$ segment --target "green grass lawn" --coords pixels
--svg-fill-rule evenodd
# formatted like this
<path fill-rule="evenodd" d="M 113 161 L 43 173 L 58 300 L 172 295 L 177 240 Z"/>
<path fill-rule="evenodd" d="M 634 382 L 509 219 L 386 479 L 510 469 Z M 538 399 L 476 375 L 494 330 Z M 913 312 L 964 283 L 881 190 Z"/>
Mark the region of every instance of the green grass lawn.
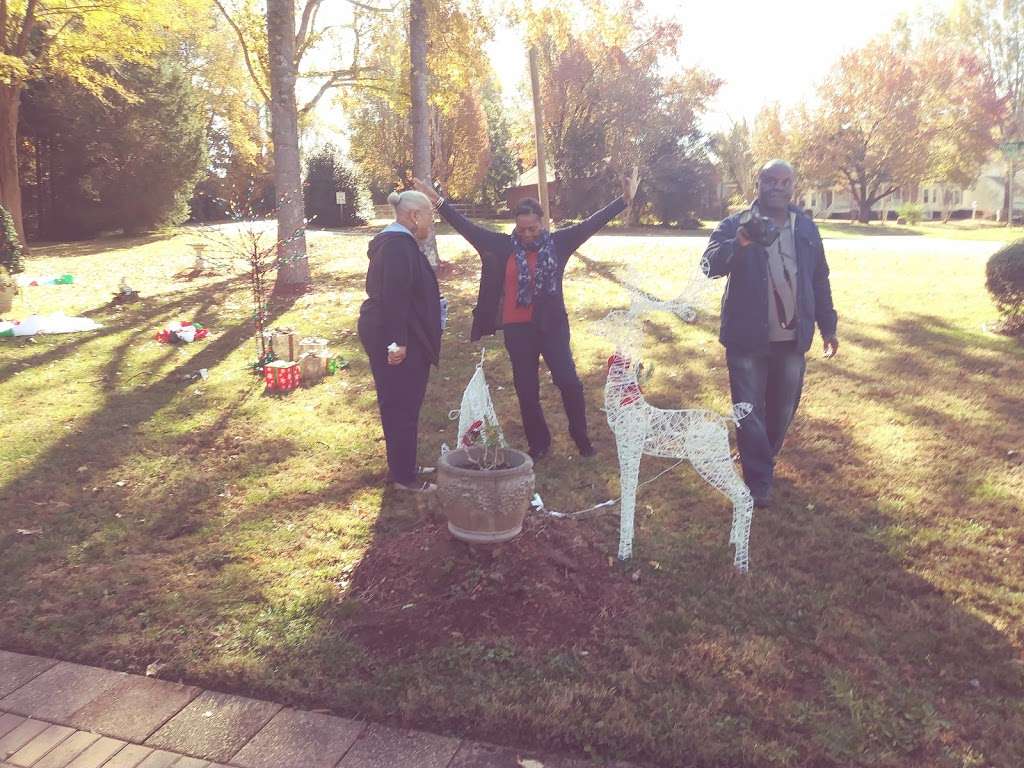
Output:
<path fill-rule="evenodd" d="M 831 239 L 850 239 L 881 236 L 886 237 L 912 236 L 959 240 L 973 240 L 989 242 L 1004 243 L 1024 238 L 1024 227 L 1016 226 L 1008 228 L 987 220 L 957 220 L 944 224 L 940 222 L 923 222 L 916 225 L 898 225 L 893 222 L 885 224 L 875 221 L 868 224 L 852 223 L 843 220 L 817 219 L 816 224 L 823 237 Z M 620 235 L 645 235 L 653 237 L 676 237 L 683 236 L 707 238 L 717 225 L 717 221 L 703 220 L 700 229 L 684 230 L 662 227 L 628 227 L 617 221 L 613 221 L 605 233 Z M 486 226 L 503 231 L 510 231 L 512 225 L 510 220 L 497 219 L 480 221 Z M 442 224 L 439 232 L 453 231 Z"/>
<path fill-rule="evenodd" d="M 173 276 L 191 263 L 194 232 L 174 236 L 41 247 L 28 258 L 29 273 L 74 273 L 76 285 L 27 288 L 12 314 L 58 311 L 94 317 L 104 329 L 79 335 L 0 340 L 0 646 L 140 673 L 155 662 L 163 677 L 371 719 L 504 743 L 667 766 L 1019 766 L 1024 752 L 1024 396 L 1024 352 L 1019 342 L 983 330 L 996 314 L 983 288 L 985 257 L 996 243 L 834 241 L 829 252 L 842 346 L 835 361 L 822 361 L 818 341 L 809 359 L 804 400 L 779 465 L 778 503 L 753 518 L 750 575 L 735 574 L 728 537 L 729 506 L 683 465 L 640 490 L 634 561 L 618 564 L 616 512 L 568 520 L 531 515 L 521 539 L 493 550 L 452 543 L 435 511 L 383 489 L 384 452 L 369 371 L 354 332 L 366 266 L 366 233 L 314 233 L 309 237 L 316 292 L 271 307 L 275 323 L 325 338 L 353 364 L 323 384 L 282 398 L 268 397 L 245 366 L 255 357 L 246 280 L 237 273 L 178 282 Z M 555 438 L 553 455 L 538 467 L 537 488 L 549 508 L 569 513 L 619 494 L 614 443 L 599 409 L 608 349 L 591 324 L 626 301 L 625 280 L 667 297 L 684 285 L 705 244 L 697 237 L 611 235 L 594 238 L 568 271 L 566 284 L 577 364 L 586 388 L 597 458 L 582 462 L 572 449 L 557 393 L 545 376 L 541 388 Z M 727 380 L 713 301 L 694 326 L 660 315 L 647 323 L 648 398 L 657 405 L 729 409 Z M 421 419 L 421 464 L 456 437 L 447 411 L 457 406 L 481 346 L 467 342 L 479 260 L 453 235 L 441 235 L 452 317 Z M 501 338 L 485 341 L 492 394 L 512 444 L 524 444 Z M 212 329 L 206 341 L 171 348 L 152 339 L 165 322 L 198 319 Z M 123 274 L 145 299 L 121 309 L 107 304 Z M 645 458 L 642 479 L 670 464 Z"/>
<path fill-rule="evenodd" d="M 944 224 L 940 222 L 923 222 L 916 225 L 898 225 L 893 222 L 885 224 L 877 221 L 866 224 L 845 222 L 837 220 L 817 220 L 816 222 L 823 237 L 834 238 L 868 237 L 873 236 L 921 236 L 959 240 L 976 240 L 998 242 L 1007 242 L 1024 237 L 1024 226 L 1006 227 L 987 220 L 957 220 Z"/>

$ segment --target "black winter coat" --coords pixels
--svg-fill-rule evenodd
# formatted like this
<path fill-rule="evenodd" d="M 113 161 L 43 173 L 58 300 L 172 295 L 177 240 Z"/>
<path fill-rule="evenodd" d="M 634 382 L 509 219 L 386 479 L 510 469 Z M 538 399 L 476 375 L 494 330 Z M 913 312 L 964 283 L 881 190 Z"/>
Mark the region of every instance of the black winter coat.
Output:
<path fill-rule="evenodd" d="M 440 294 L 435 273 L 413 237 L 403 232 L 381 232 L 372 239 L 368 247 L 369 265 L 366 278 L 366 292 L 368 297 L 361 306 L 359 327 L 365 343 L 385 348 L 392 342 L 406 347 L 411 337 L 421 344 L 434 366 L 439 363 L 441 340 Z"/>

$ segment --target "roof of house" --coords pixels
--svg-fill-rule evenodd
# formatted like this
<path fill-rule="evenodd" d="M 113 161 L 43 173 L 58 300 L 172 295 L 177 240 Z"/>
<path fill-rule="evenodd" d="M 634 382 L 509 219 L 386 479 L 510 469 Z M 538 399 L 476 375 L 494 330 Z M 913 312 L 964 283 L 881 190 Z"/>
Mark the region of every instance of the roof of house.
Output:
<path fill-rule="evenodd" d="M 515 187 L 532 186 L 536 186 L 539 182 L 538 175 L 539 177 L 538 168 L 536 165 L 521 174 L 514 185 Z M 546 169 L 547 183 L 558 180 L 557 179 L 554 169 L 548 164 L 546 164 Z"/>

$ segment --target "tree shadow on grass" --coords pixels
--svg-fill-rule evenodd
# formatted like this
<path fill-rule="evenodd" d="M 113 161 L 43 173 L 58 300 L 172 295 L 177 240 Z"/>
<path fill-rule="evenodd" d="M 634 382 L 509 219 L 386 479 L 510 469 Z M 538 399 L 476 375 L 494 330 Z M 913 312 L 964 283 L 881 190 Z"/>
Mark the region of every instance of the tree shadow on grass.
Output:
<path fill-rule="evenodd" d="M 929 427 L 935 439 L 928 444 L 934 481 L 942 487 L 961 472 L 961 459 L 965 450 L 973 463 L 989 462 L 986 469 L 995 470 L 1013 467 L 1013 452 L 1020 444 L 1020 420 L 1013 415 L 1024 413 L 1024 393 L 1018 383 L 1024 379 L 1024 349 L 1010 340 L 963 329 L 936 315 L 910 314 L 866 332 L 855 330 L 843 332 L 846 339 L 880 357 L 868 374 L 857 374 L 842 365 L 834 366 L 835 375 L 902 416 L 902 424 Z M 961 493 L 965 490 L 963 482 L 957 482 Z"/>
<path fill-rule="evenodd" d="M 856 432 L 802 413 L 785 454 L 776 507 L 754 516 L 751 575 L 742 578 L 731 571 L 726 504 L 684 466 L 640 494 L 636 555 L 628 567 L 591 582 L 600 589 L 622 589 L 646 611 L 622 624 L 595 610 L 587 630 L 540 648 L 530 640 L 539 616 L 524 597 L 536 589 L 558 605 L 560 590 L 572 587 L 574 569 L 565 566 L 548 583 L 539 566 L 528 577 L 500 578 L 523 553 L 509 554 L 513 546 L 479 551 L 449 542 L 443 523 L 385 496 L 365 556 L 349 576 L 357 592 L 326 608 L 309 642 L 317 681 L 302 703 L 508 744 L 622 756 L 658 765 L 699 766 L 952 766 L 974 761 L 1010 768 L 1024 741 L 1019 713 L 1024 693 L 1018 644 L 973 613 L 916 561 L 907 519 L 893 514 L 879 496 L 899 479 L 880 476 L 871 449 Z M 564 532 L 553 540 L 589 568 L 615 553 L 615 515 L 579 522 L 536 519 L 534 523 Z M 477 589 L 479 620 L 468 633 L 455 618 Z M 599 473 L 615 476 L 614 448 L 602 445 Z M 358 667 L 332 679 L 328 671 L 339 658 L 360 659 Z M 579 536 L 603 548 L 571 549 Z M 672 329 L 653 323 L 653 335 L 671 337 Z M 508 610 L 508 624 L 493 628 L 494 617 Z M 561 473 L 563 465 L 550 462 L 540 471 Z M 288 667 L 288 653 L 280 653 L 274 663 Z M 601 381 L 587 382 L 591 400 Z M 567 607 L 560 623 L 573 627 Z M 645 459 L 645 476 L 655 471 Z"/>
<path fill-rule="evenodd" d="M 175 233 L 162 233 L 158 232 L 131 236 L 113 235 L 82 241 L 61 242 L 57 241 L 43 241 L 29 243 L 29 254 L 34 258 L 38 257 L 68 259 L 99 254 L 104 252 L 130 249 L 173 238 Z"/>
<path fill-rule="evenodd" d="M 71 484 L 55 483 L 54 478 L 69 476 L 75 466 L 87 465 L 91 471 L 75 480 L 87 483 L 92 475 L 104 472 L 118 465 L 134 443 L 136 431 L 190 384 L 191 376 L 200 368 L 211 369 L 252 337 L 252 326 L 246 322 L 225 330 L 187 359 L 153 382 L 121 390 L 114 386 L 104 387 L 104 403 L 59 444 L 38 456 L 31 470 L 9 479 L 0 491 L 0 507 L 13 513 L 10 517 L 30 522 L 37 517 L 38 505 L 56 500 L 73 508 L 79 499 L 79 491 Z M 123 337 L 105 362 L 105 369 L 115 373 L 121 368 L 132 345 L 153 332 L 145 324 L 170 311 L 179 312 L 190 310 L 193 314 L 202 315 L 220 298 L 219 290 L 208 290 L 166 302 L 149 302 L 127 315 L 131 322 L 143 326 L 125 335 L 122 326 L 103 329 L 99 334 L 108 335 L 121 331 Z M 27 359 L 30 366 L 58 360 L 72 351 L 79 342 L 67 342 Z M 271 306 L 271 318 L 279 316 L 291 306 L 291 302 L 277 302 Z M 0 372 L 0 380 L 10 377 L 15 372 L 13 364 Z M 72 517 L 67 535 L 71 538 L 80 532 Z M 170 348 L 159 357 L 161 364 L 169 359 L 175 352 Z M 228 280 L 214 286 L 221 290 L 234 281 Z M 61 531 L 62 523 L 55 521 L 54 530 Z"/>
<path fill-rule="evenodd" d="M 531 523 L 559 533 L 535 574 L 507 578 L 510 547 L 476 555 L 452 549 L 443 526 L 407 498 L 371 491 L 382 456 L 339 454 L 330 458 L 359 462 L 363 470 L 332 479 L 314 496 L 299 489 L 267 498 L 232 500 L 219 494 L 253 468 L 286 473 L 298 450 L 291 440 L 246 446 L 243 427 L 227 436 L 230 413 L 175 442 L 185 463 L 163 481 L 169 493 L 139 499 L 134 507 L 148 527 L 116 535 L 146 537 L 153 553 L 185 553 L 169 562 L 148 561 L 145 547 L 124 558 L 119 543 L 81 539 L 103 523 L 69 507 L 48 521 L 69 591 L 68 602 L 49 607 L 33 582 L 18 587 L 39 612 L 16 620 L 53 624 L 48 646 L 25 650 L 61 652 L 63 638 L 88 631 L 111 664 L 140 670 L 153 654 L 175 659 L 169 672 L 199 684 L 505 743 L 629 757 L 661 766 L 1011 766 L 1022 749 L 1020 642 L 977 615 L 985 600 L 951 587 L 936 573 L 935 552 L 914 539 L 915 518 L 889 508 L 883 496 L 901 483 L 934 488 L 936 514 L 957 510 L 956 486 L 978 482 L 977 465 L 939 485 L 941 468 L 878 464 L 876 450 L 838 399 L 835 414 L 814 418 L 805 405 L 784 454 L 776 508 L 756 514 L 751 540 L 752 573 L 742 578 L 731 570 L 727 505 L 684 466 L 643 490 L 638 500 L 637 555 L 627 568 L 614 562 L 615 514 L 574 522 L 531 517 Z M 67 477 L 83 456 L 100 466 L 134 448 L 119 424 L 139 425 L 169 403 L 181 387 L 174 375 L 214 364 L 234 348 L 223 337 L 139 394 L 115 392 L 70 445 L 52 449 L 0 504 L 85 502 L 88 493 L 52 485 L 53 475 Z M 909 327 L 895 326 L 898 342 L 862 375 L 838 369 L 827 383 L 812 369 L 808 397 L 827 398 L 826 387 L 857 389 L 917 419 L 917 402 L 891 391 L 931 366 L 931 390 L 952 396 L 962 390 L 955 363 L 994 373 L 992 358 L 959 349 L 955 330 L 920 318 Z M 312 565 L 329 575 L 330 585 L 292 583 L 288 558 L 302 555 L 296 542 L 319 536 L 351 536 L 355 521 L 321 521 L 324 511 L 354 508 L 368 528 L 365 556 L 354 564 L 311 553 Z M 603 491 L 617 488 L 615 451 L 604 429 L 600 457 L 581 470 L 558 456 L 542 467 L 542 482 L 562 490 L 578 477 Z M 1019 399 L 1012 388 L 1020 373 L 1019 355 L 999 369 L 1001 387 L 963 437 L 979 442 Z M 540 602 L 557 610 L 580 596 L 591 595 L 595 610 L 578 626 L 566 610 L 547 630 L 580 629 L 557 641 L 535 643 Z M 429 612 L 391 604 L 380 579 L 408 583 L 410 561 L 434 576 L 412 587 L 433 594 Z M 1020 566 L 994 567 L 976 553 L 962 558 L 964 584 L 1009 580 Z M 477 608 L 475 633 L 445 634 L 446 601 Z M 450 350 L 452 390 L 460 391 L 477 353 L 468 344 Z M 39 552 L 18 553 L 18 541 L 5 541 L 0 554 L 16 580 Z M 965 427 L 955 415 L 936 407 L 928 414 L 940 439 Z M 380 624 L 365 603 L 378 595 L 401 622 Z M 137 615 L 134 633 L 104 637 L 106 616 L 113 632 L 126 611 Z M 696 382 L 693 368 L 721 355 L 717 345 L 687 361 L 686 382 Z M 851 349 L 875 345 L 888 327 L 869 334 L 846 333 Z M 274 541 L 247 540 L 248 528 L 275 521 Z M 678 339 L 677 323 L 652 323 L 651 338 Z M 237 457 L 201 469 L 212 448 L 231 449 Z M 591 404 L 599 401 L 603 375 L 584 375 Z M 544 408 L 561 417 L 556 391 L 547 387 Z M 354 288 L 357 274 L 338 276 L 338 289 Z M 154 605 L 129 598 L 134 582 Z M 73 620 L 61 626 L 58 610 L 73 605 Z M 604 569 L 592 580 L 578 576 L 579 567 Z M 490 620 L 501 609 L 509 620 L 495 631 Z M 922 349 L 907 371 L 906 346 Z M 469 324 L 466 306 L 458 306 L 456 322 Z M 6 626 L 0 637 L 18 637 L 19 626 Z M 89 644 L 70 643 L 91 660 Z M 614 598 L 604 614 L 599 609 L 604 594 Z"/>
<path fill-rule="evenodd" d="M 804 438 L 787 447 L 785 473 L 774 508 L 754 516 L 751 574 L 739 577 L 731 569 L 726 505 L 685 466 L 640 495 L 635 558 L 625 566 L 604 562 L 615 551 L 615 514 L 578 521 L 531 518 L 519 542 L 492 548 L 453 543 L 433 512 L 393 495 L 383 497 L 364 558 L 343 579 L 348 591 L 323 606 L 301 649 L 268 649 L 267 662 L 283 673 L 292 702 L 511 745 L 622 757 L 660 766 L 953 766 L 977 756 L 989 765 L 1010 767 L 1024 740 L 1019 713 L 1024 687 L 1016 649 L 1000 631 L 961 607 L 939 585 L 915 572 L 902 522 L 880 510 L 874 472 L 855 436 L 834 432 L 829 423 L 802 417 Z M 640 607 L 627 622 L 595 609 L 586 626 L 578 625 L 568 595 L 587 594 L 588 586 Z M 523 543 L 545 528 L 556 554 L 529 561 L 529 574 L 516 571 L 535 552 Z M 538 628 L 537 598 L 551 601 L 561 616 Z M 538 646 L 533 633 L 572 631 Z M 841 477 L 842 488 L 823 489 L 820 478 Z M 603 570 L 586 584 L 573 584 L 592 568 Z M 477 620 L 459 623 L 466 611 Z"/>
<path fill-rule="evenodd" d="M 154 326 L 161 318 L 195 309 L 196 316 L 204 316 L 212 304 L 212 300 L 245 283 L 245 277 L 232 277 L 206 285 L 202 290 L 211 300 L 197 303 L 193 293 L 176 296 L 151 296 L 133 304 L 115 307 L 108 304 L 85 311 L 80 314 L 101 323 L 104 327 L 93 331 L 71 334 L 46 335 L 0 340 L 0 350 L 6 347 L 20 351 L 30 347 L 38 350 L 32 355 L 12 361 L 0 368 L 0 384 L 25 369 L 57 362 L 81 350 L 83 346 L 105 338 L 122 334 L 125 326 L 139 329 L 130 334 L 128 343 L 121 346 L 121 352 L 112 359 L 110 363 L 121 363 L 130 344 L 152 336 L 159 328 Z M 173 353 L 173 347 L 168 347 L 167 358 Z M 110 370 L 116 370 L 116 365 L 112 365 Z"/>

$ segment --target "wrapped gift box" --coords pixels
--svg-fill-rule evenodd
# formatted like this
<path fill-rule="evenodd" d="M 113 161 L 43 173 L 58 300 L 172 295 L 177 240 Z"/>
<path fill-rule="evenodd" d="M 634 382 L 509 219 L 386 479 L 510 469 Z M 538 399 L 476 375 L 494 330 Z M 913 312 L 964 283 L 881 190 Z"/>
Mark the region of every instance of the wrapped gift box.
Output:
<path fill-rule="evenodd" d="M 301 383 L 301 375 L 299 363 L 285 360 L 276 360 L 264 366 L 264 376 L 267 390 L 275 392 L 286 392 L 296 389 Z"/>
<path fill-rule="evenodd" d="M 299 346 L 299 353 L 300 357 L 306 354 L 318 354 L 328 357 L 328 341 L 322 338 L 308 337 L 301 340 Z"/>
<path fill-rule="evenodd" d="M 299 364 L 302 384 L 305 386 L 310 386 L 322 380 L 327 373 L 330 356 L 325 352 L 323 353 L 308 353 L 304 354 L 300 357 Z"/>
<path fill-rule="evenodd" d="M 300 343 L 298 335 L 291 328 L 273 329 L 268 334 L 270 344 L 270 348 L 273 353 L 276 360 L 283 361 L 298 361 L 300 352 Z"/>

